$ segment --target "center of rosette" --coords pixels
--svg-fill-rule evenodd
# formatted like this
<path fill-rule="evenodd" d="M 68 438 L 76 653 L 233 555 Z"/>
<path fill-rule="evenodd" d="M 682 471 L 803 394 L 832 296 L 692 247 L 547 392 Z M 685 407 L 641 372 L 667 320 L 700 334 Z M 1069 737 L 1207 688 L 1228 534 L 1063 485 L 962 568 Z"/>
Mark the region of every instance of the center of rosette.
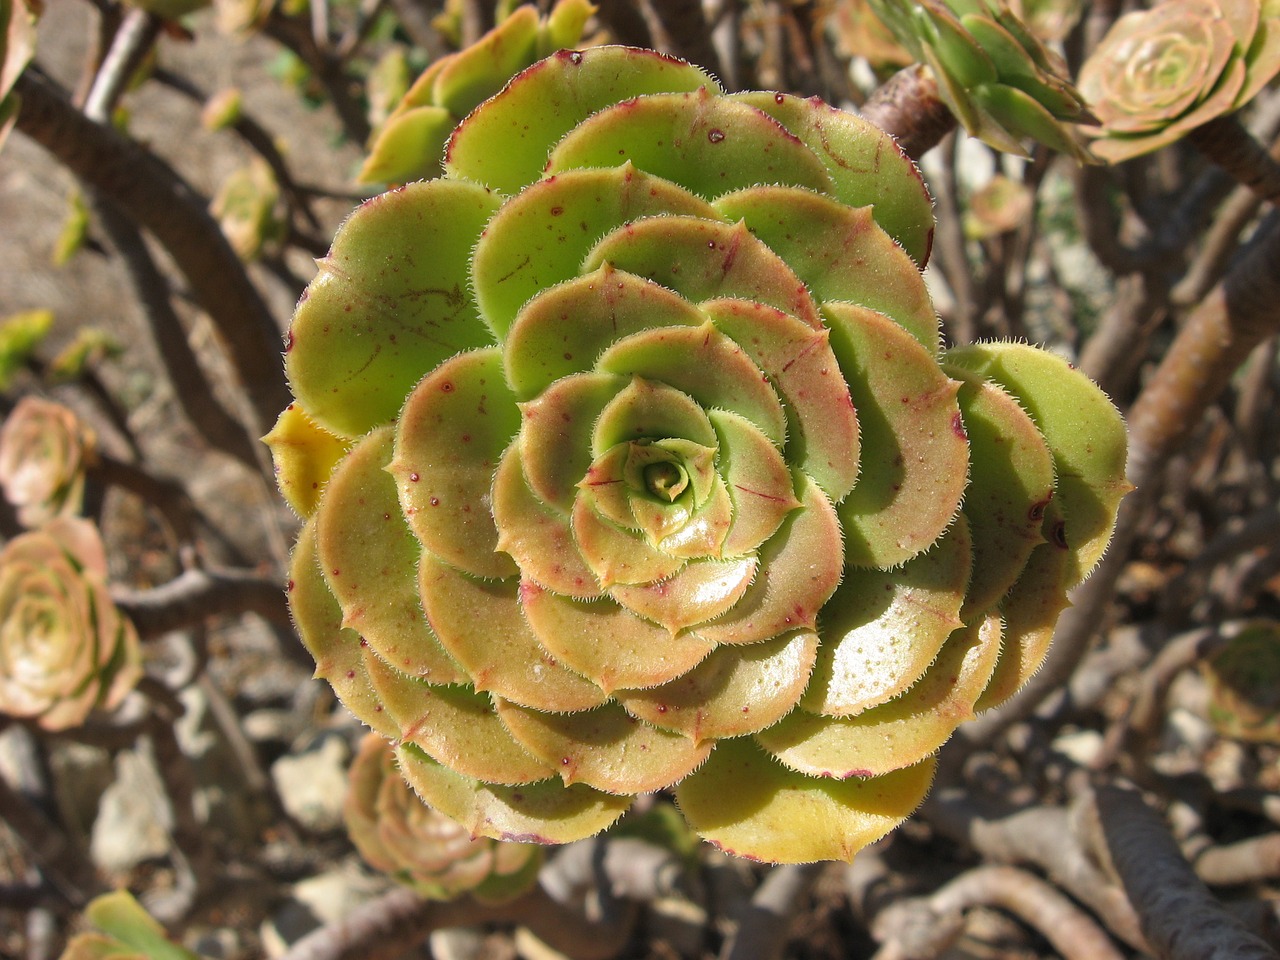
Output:
<path fill-rule="evenodd" d="M 688 487 L 688 474 L 679 464 L 668 462 L 650 463 L 643 471 L 644 485 L 646 491 L 661 500 L 674 503 Z"/>
<path fill-rule="evenodd" d="M 711 488 L 716 449 L 693 441 L 677 438 L 659 440 L 641 439 L 627 443 L 622 472 L 622 477 L 629 491 L 634 495 L 668 504 L 675 503 L 688 495 L 695 509 L 703 504 Z"/>
<path fill-rule="evenodd" d="M 683 438 L 640 438 L 615 444 L 595 461 L 580 486 L 591 491 L 592 502 L 602 514 L 621 526 L 641 532 L 652 545 L 682 530 L 707 502 L 716 484 L 715 472 L 716 448 Z"/>

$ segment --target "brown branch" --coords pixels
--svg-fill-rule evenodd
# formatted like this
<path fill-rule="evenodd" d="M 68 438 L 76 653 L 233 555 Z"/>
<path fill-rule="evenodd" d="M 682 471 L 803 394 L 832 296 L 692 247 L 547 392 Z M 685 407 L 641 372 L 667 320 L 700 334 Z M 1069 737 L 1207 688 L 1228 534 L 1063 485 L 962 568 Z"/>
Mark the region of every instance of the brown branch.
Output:
<path fill-rule="evenodd" d="M 735 933 L 726 943 L 720 954 L 722 960 L 777 960 L 785 955 L 792 921 L 802 900 L 827 864 L 820 863 L 778 866 L 767 874 L 738 919 Z"/>
<path fill-rule="evenodd" d="M 1241 184 L 1247 187 L 1264 200 L 1274 202 L 1280 199 L 1280 165 L 1241 123 L 1236 114 L 1229 114 L 1215 119 L 1191 131 L 1185 139 Z"/>
<path fill-rule="evenodd" d="M 392 960 L 418 944 L 434 930 L 487 924 L 522 925 L 555 951 L 577 960 L 604 960 L 617 954 L 625 945 L 631 931 L 633 911 L 606 912 L 599 920 L 591 919 L 566 902 L 579 885 L 577 876 L 585 867 L 596 879 L 596 887 L 607 895 L 644 899 L 662 892 L 661 882 L 639 880 L 639 871 L 627 865 L 637 854 L 636 847 L 623 847 L 612 855 L 608 848 L 616 842 L 590 843 L 585 854 L 560 869 L 555 858 L 543 870 L 545 881 L 517 899 L 501 904 L 480 903 L 469 897 L 447 902 L 424 901 L 409 890 L 396 890 L 356 908 L 343 919 L 315 931 L 296 942 L 279 960 Z M 657 860 L 666 865 L 673 859 L 670 853 L 663 850 Z M 651 871 L 655 876 L 669 872 L 661 864 Z M 641 856 L 640 863 L 652 865 L 655 859 Z"/>
<path fill-rule="evenodd" d="M 310 25 L 304 18 L 283 13 L 274 7 L 262 32 L 287 48 L 306 64 L 323 87 L 349 140 L 364 145 L 371 133 L 368 119 L 358 97 L 358 84 L 347 72 L 341 57 L 321 47 L 317 42 Z"/>
<path fill-rule="evenodd" d="M 64 831 L 48 819 L 43 813 L 9 785 L 4 777 L 0 775 L 0 819 L 7 823 L 27 849 L 49 884 L 67 903 L 77 908 L 82 907 L 98 889 L 98 883 L 86 858 L 72 848 Z"/>
<path fill-rule="evenodd" d="M 23 105 L 17 120 L 17 129 L 42 146 L 90 186 L 102 192 L 153 235 L 173 258 L 198 301 L 216 323 L 255 413 L 254 432 L 265 433 L 289 399 L 280 361 L 281 343 L 276 322 L 210 213 L 203 198 L 167 164 L 111 127 L 89 121 L 48 79 L 29 67 L 14 85 Z"/>
<path fill-rule="evenodd" d="M 874 926 L 878 939 L 898 943 L 897 948 L 884 951 L 889 956 L 917 957 L 940 955 L 960 933 L 964 911 L 981 906 L 995 906 L 1012 913 L 1043 936 L 1065 960 L 1123 960 L 1122 955 L 1093 919 L 1052 886 L 1029 872 L 1009 866 L 982 866 L 964 873 L 927 897 L 903 901 L 881 913 Z"/>
<path fill-rule="evenodd" d="M 917 160 L 957 126 L 956 118 L 939 97 L 937 82 L 931 71 L 921 64 L 901 70 L 873 92 L 860 111 L 862 116 L 894 136 L 907 155 Z"/>
<path fill-rule="evenodd" d="M 642 0 L 641 6 L 649 16 L 651 32 L 661 49 L 705 68 L 717 76 L 721 73 L 719 55 L 711 41 L 711 32 L 700 3 L 692 3 L 687 0 Z"/>
<path fill-rule="evenodd" d="M 198 361 L 172 303 L 169 283 L 157 266 L 135 224 L 113 200 L 94 190 L 90 195 L 96 217 L 126 268 L 126 273 L 174 391 L 176 401 L 192 425 L 211 446 L 228 454 L 256 471 L 263 470 L 258 445 L 252 441 L 246 429 L 218 400 Z"/>
<path fill-rule="evenodd" d="M 1098 853 L 1108 856 L 1141 920 L 1143 930 L 1155 955 L 1162 960 L 1277 960 L 1280 954 L 1245 928 L 1215 899 L 1192 870 L 1160 817 L 1133 791 L 1103 786 L 1096 795 L 1100 831 L 1106 848 Z"/>
<path fill-rule="evenodd" d="M 1269 881 L 1280 876 L 1280 833 L 1271 833 L 1230 844 L 1205 848 L 1194 860 L 1195 872 L 1205 884 L 1219 886 L 1231 886 Z"/>
<path fill-rule="evenodd" d="M 999 816 L 983 811 L 967 793 L 949 792 L 929 798 L 920 815 L 938 831 L 978 852 L 985 860 L 1003 864 L 1033 865 L 1044 871 L 1056 883 L 1102 918 L 1112 933 L 1136 949 L 1146 951 L 1146 945 L 1136 917 L 1123 894 L 1097 867 L 1082 841 L 1079 823 L 1088 806 L 1088 799 L 1079 800 L 1071 809 L 1043 806 Z"/>
<path fill-rule="evenodd" d="M 134 591 L 118 588 L 112 592 L 116 603 L 133 622 L 142 638 L 152 637 L 201 622 L 208 617 L 252 612 L 277 625 L 287 627 L 290 623 L 284 591 L 280 584 L 250 571 L 236 570 L 211 571 L 192 569 L 163 585 L 148 590 Z"/>

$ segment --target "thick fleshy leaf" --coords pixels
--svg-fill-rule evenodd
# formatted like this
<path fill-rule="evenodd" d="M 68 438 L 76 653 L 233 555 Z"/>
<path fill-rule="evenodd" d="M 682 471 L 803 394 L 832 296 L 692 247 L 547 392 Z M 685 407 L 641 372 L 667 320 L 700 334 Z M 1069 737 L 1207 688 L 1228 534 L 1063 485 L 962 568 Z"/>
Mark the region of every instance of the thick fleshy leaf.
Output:
<path fill-rule="evenodd" d="M 637 440 L 658 440 L 664 438 L 679 438 L 714 450 L 716 435 L 701 404 L 677 384 L 665 383 L 661 376 L 652 379 L 635 373 L 624 368 L 615 371 L 602 364 L 602 373 L 614 374 L 626 384 L 601 412 L 591 429 L 591 451 L 598 458 L 619 443 Z"/>
<path fill-rule="evenodd" d="M 704 87 L 696 92 L 643 97 L 622 101 L 593 115 L 570 132 L 554 149 L 547 164 L 548 175 L 574 169 L 612 166 L 624 161 L 678 184 L 708 201 L 743 187 L 761 183 L 779 183 L 826 191 L 832 184 L 823 165 L 806 145 L 766 114 L 739 101 L 719 96 Z"/>
<path fill-rule="evenodd" d="M 595 576 L 576 545 L 567 515 L 543 504 L 533 495 L 525 481 L 519 446 L 513 443 L 504 455 L 493 480 L 492 495 L 493 516 L 500 532 L 497 548 L 514 559 L 522 575 L 555 592 L 581 599 L 596 599 L 602 594 Z"/>
<path fill-rule="evenodd" d="M 890 135 L 865 119 L 812 98 L 806 99 L 782 93 L 745 92 L 730 96 L 768 113 L 809 146 L 826 168 L 834 184 L 833 197 L 852 207 L 873 206 L 876 222 L 905 249 L 921 268 L 928 262 L 933 240 L 934 222 L 932 200 L 917 166 Z"/>
<path fill-rule="evenodd" d="M 724 555 L 731 557 L 754 550 L 772 536 L 789 513 L 801 505 L 794 494 L 792 477 L 787 462 L 761 431 L 744 418 L 724 410 L 712 410 L 709 415 L 719 438 L 718 470 L 724 478 L 733 506 L 733 522 L 723 546 Z"/>
<path fill-rule="evenodd" d="M 629 379 L 601 373 L 583 373 L 559 380 L 535 399 L 520 405 L 523 421 L 519 437 L 521 457 L 529 487 L 542 502 L 566 512 L 571 510 L 579 482 L 586 476 L 594 458 L 591 441 L 594 424 L 610 401 L 628 386 Z"/>
<path fill-rule="evenodd" d="M 501 86 L 501 81 L 495 85 L 494 80 L 499 77 L 504 81 L 534 60 L 538 29 L 538 12 L 532 5 L 522 5 L 513 10 L 494 28 L 477 41 L 445 60 L 442 68 L 435 72 L 432 87 L 432 100 L 447 108 L 456 116 L 465 115 L 480 102 L 495 93 Z"/>
<path fill-rule="evenodd" d="M 587 712 L 560 715 L 535 712 L 515 705 L 499 703 L 499 714 L 516 738 L 547 765 L 557 769 L 566 786 L 579 782 L 613 794 L 636 794 L 665 788 L 686 776 L 705 760 L 713 746 L 709 743 L 699 744 L 676 734 L 657 729 L 627 714 L 620 705 L 612 703 Z"/>
<path fill-rule="evenodd" d="M 290 507 L 301 517 L 310 517 L 318 504 L 323 488 L 334 468 L 349 449 L 350 444 L 317 424 L 298 403 L 290 403 L 280 416 L 273 428 L 263 439 L 271 451 L 277 484 Z"/>
<path fill-rule="evenodd" d="M 458 119 L 443 107 L 427 104 L 396 112 L 377 134 L 377 139 L 357 178 L 358 183 L 403 183 L 431 176 L 439 172 L 445 145 Z"/>
<path fill-rule="evenodd" d="M 1066 526 L 1057 538 L 1071 550 L 1077 566 L 1069 586 L 1086 577 L 1101 557 L 1113 531 L 1119 500 L 1132 489 L 1125 476 L 1127 437 L 1124 422 L 1116 408 L 1097 385 L 1061 358 L 1023 343 L 988 343 L 949 349 L 944 359 L 1000 384 L 1018 400 L 1042 432 L 1053 456 L 1057 479 L 1055 502 L 1060 508 Z"/>
<path fill-rule="evenodd" d="M 851 491 L 858 476 L 860 447 L 858 423 L 848 389 L 829 344 L 829 330 L 815 329 L 779 309 L 751 300 L 723 299 L 702 303 L 702 309 L 722 331 L 734 340 L 766 375 L 782 399 L 788 424 L 786 453 L 788 462 L 811 477 L 833 502 L 839 503 Z"/>
<path fill-rule="evenodd" d="M 872 206 L 854 207 L 806 190 L 772 185 L 772 181 L 757 181 L 771 184 L 751 187 L 716 200 L 715 207 L 729 219 L 745 221 L 753 234 L 777 253 L 808 287 L 817 302 L 846 301 L 874 309 L 896 321 L 932 353 L 936 353 L 940 336 L 939 321 L 921 274 L 907 253 L 875 223 Z"/>
<path fill-rule="evenodd" d="M 491 343 L 469 292 L 470 253 L 485 224 L 499 206 L 499 198 L 472 184 L 434 179 L 413 184 L 366 201 L 342 225 L 298 307 L 289 330 L 284 366 L 295 396 L 320 425 L 340 436 L 355 437 L 396 417 L 407 394 L 424 373 L 455 354 Z"/>
<path fill-rule="evenodd" d="M 704 409 L 722 408 L 737 413 L 756 426 L 781 449 L 785 439 L 786 420 L 781 402 L 758 368 L 742 348 L 708 321 L 700 327 L 675 327 L 656 329 L 635 334 L 613 345 L 599 358 L 598 369 L 609 373 L 645 378 L 671 386 L 690 396 Z"/>
<path fill-rule="evenodd" d="M 573 505 L 572 528 L 579 551 L 602 587 L 608 589 L 617 584 L 643 584 L 670 577 L 684 564 L 685 560 L 651 546 L 639 532 L 625 530 L 605 519 L 594 509 L 590 492 L 584 492 Z"/>
<path fill-rule="evenodd" d="M 461 685 L 437 686 L 428 684 L 395 670 L 368 653 L 367 666 L 371 684 L 399 729 L 396 740 L 415 744 L 434 759 L 465 775 L 492 783 L 521 784 L 543 780 L 557 772 L 549 765 L 537 759 L 513 739 L 498 717 L 491 697 Z"/>
<path fill-rule="evenodd" d="M 488 224 L 475 250 L 472 272 L 475 294 L 484 320 L 499 339 L 504 341 L 520 310 L 536 296 L 597 267 L 581 270 L 583 261 L 602 236 L 624 224 L 641 218 L 674 214 L 719 220 L 719 215 L 710 205 L 674 184 L 626 165 L 608 169 L 572 171 L 538 182 L 507 202 Z"/>
<path fill-rule="evenodd" d="M 605 693 L 580 675 L 569 670 L 538 642 L 521 612 L 517 581 L 487 582 L 467 576 L 425 553 L 418 572 L 423 603 L 440 640 L 470 677 L 475 688 L 539 710 L 569 711 L 589 709 L 605 701 Z"/>
<path fill-rule="evenodd" d="M 732 501 L 724 481 L 717 475 L 713 475 L 710 495 L 681 528 L 663 538 L 657 545 L 660 550 L 672 556 L 686 559 L 709 558 L 720 558 L 724 552 L 724 544 L 733 520 L 733 510 Z"/>
<path fill-rule="evenodd" d="M 698 834 L 728 853 L 761 861 L 795 863 L 829 860 L 852 861 L 858 851 L 893 830 L 919 806 L 931 783 L 934 766 L 932 759 L 879 777 L 843 779 L 809 777 L 784 768 L 746 736 L 721 742 L 705 765 L 676 787 L 676 798 L 682 812 Z"/>
<path fill-rule="evenodd" d="M 663 217 L 652 217 L 628 224 L 604 236 L 588 255 L 582 267 L 589 271 L 606 262 L 669 287 L 695 303 L 726 297 L 749 299 L 771 305 L 800 318 L 817 329 L 821 324 L 815 306 L 804 284 L 776 254 L 754 237 L 744 224 L 726 224 L 713 220 L 675 215 Z"/>
<path fill-rule="evenodd" d="M 690 634 L 673 637 L 664 629 L 637 616 L 610 600 L 582 602 L 558 596 L 527 582 L 520 589 L 525 614 L 537 638 L 555 657 L 609 693 L 620 687 L 645 688 L 668 682 L 684 674 L 707 656 L 714 644 Z"/>
<path fill-rule="evenodd" d="M 399 728 L 386 713 L 370 684 L 365 667 L 361 639 L 357 633 L 342 626 L 342 610 L 321 575 L 315 542 L 315 525 L 313 521 L 303 526 L 292 554 L 289 568 L 288 597 L 290 611 L 299 638 L 316 662 L 315 676 L 328 682 L 339 699 L 355 717 L 385 737 L 398 737 Z"/>
<path fill-rule="evenodd" d="M 723 614 L 739 601 L 753 580 L 758 564 L 754 556 L 728 560 L 702 560 L 691 562 L 669 579 L 644 585 L 616 585 L 609 590 L 610 595 L 620 604 L 633 612 L 666 628 L 672 635 Z"/>
<path fill-rule="evenodd" d="M 1046 541 L 1033 550 L 1022 576 L 998 608 L 1005 620 L 1004 647 L 995 672 L 975 709 L 981 711 L 1000 705 L 1018 691 L 1043 664 L 1060 614 L 1069 605 L 1068 586 L 1073 583 L 1077 568 L 1074 556 L 1062 539 L 1063 521 L 1055 500 L 1045 512 Z"/>
<path fill-rule="evenodd" d="M 567 787 L 558 779 L 517 786 L 491 785 L 462 775 L 434 761 L 413 744 L 403 744 L 395 749 L 401 773 L 425 802 L 469 829 L 473 834 L 501 840 L 542 843 L 566 843 L 592 836 L 614 823 L 628 808 L 632 798 L 610 795 L 580 784 Z"/>
<path fill-rule="evenodd" d="M 937 658 L 920 680 L 893 700 L 851 717 L 830 717 L 797 710 L 772 727 L 757 734 L 756 740 L 787 767 L 812 776 L 857 777 L 878 776 L 918 762 L 935 752 L 950 737 L 958 724 L 973 718 L 974 706 L 992 676 L 1001 647 L 1001 624 L 999 616 L 991 613 L 977 625 L 953 631 Z"/>
<path fill-rule="evenodd" d="M 385 470 L 392 453 L 392 427 L 381 427 L 358 442 L 331 478 L 316 514 L 317 550 L 323 577 L 343 610 L 343 626 L 357 631 L 380 657 L 401 670 L 436 683 L 459 683 L 464 677 L 432 632 L 419 600 L 416 567 L 421 548 L 400 511 L 393 477 Z"/>
<path fill-rule="evenodd" d="M 891 699 L 918 681 L 952 632 L 962 626 L 959 615 L 970 573 L 971 551 L 967 525 L 960 519 L 932 549 L 893 571 L 853 570 L 822 612 L 822 638 L 812 681 L 801 703 L 806 710 L 830 716 L 851 716 Z"/>
<path fill-rule="evenodd" d="M 518 572 L 508 556 L 498 550 L 498 531 L 491 516 L 490 485 L 500 457 L 520 427 L 520 413 L 503 378 L 501 356 L 496 348 L 462 353 L 436 368 L 417 385 L 405 405 L 396 427 L 395 455 L 388 469 L 395 478 L 401 505 L 415 535 L 427 549 L 475 576 L 502 578 Z"/>
<path fill-rule="evenodd" d="M 521 400 L 530 399 L 562 377 L 592 369 L 599 355 L 615 341 L 639 331 L 675 325 L 699 326 L 706 318 L 682 297 L 657 284 L 605 264 L 594 272 L 550 288 L 527 303 L 517 316 L 504 342 L 504 361 L 509 383 Z"/>
<path fill-rule="evenodd" d="M 809 680 L 819 643 L 818 634 L 805 630 L 790 632 L 748 647 L 720 647 L 685 675 L 669 683 L 647 690 L 617 691 L 616 696 L 628 712 L 656 726 L 675 731 L 696 741 L 736 737 L 770 727 L 794 708 Z"/>
<path fill-rule="evenodd" d="M 862 470 L 857 487 L 838 507 L 845 538 L 846 559 L 852 566 L 886 568 L 906 561 L 932 545 L 956 516 L 968 480 L 969 448 L 956 396 L 959 385 L 942 374 L 934 357 L 901 327 L 877 312 L 852 304 L 832 303 L 824 307 L 832 328 L 831 345 L 845 373 L 861 428 Z"/>
<path fill-rule="evenodd" d="M 694 91 L 702 87 L 719 89 L 714 80 L 700 69 L 682 61 L 647 50 L 617 46 L 602 46 L 579 51 L 562 50 L 518 74 L 484 109 L 468 116 L 454 133 L 448 145 L 445 168 L 449 175 L 480 183 L 503 193 L 514 193 L 540 177 L 552 148 L 564 135 L 599 110 L 629 98 L 649 94 Z M 495 142 L 503 145 L 501 150 L 492 149 Z"/>
<path fill-rule="evenodd" d="M 813 482 L 802 475 L 795 480 L 796 492 L 802 506 L 788 516 L 779 530 L 759 551 L 760 568 L 756 578 L 741 600 L 724 616 L 697 629 L 698 636 L 719 644 L 750 644 L 801 628 L 814 629 L 818 613 L 836 590 L 843 572 L 839 525 L 834 508 Z"/>
<path fill-rule="evenodd" d="M 1034 547 L 1043 541 L 1041 531 L 1045 510 L 1054 493 L 1053 459 L 1046 443 L 1028 414 L 1001 388 L 961 368 L 947 365 L 944 370 L 962 383 L 958 398 L 971 448 L 971 481 L 963 508 L 973 539 L 973 572 L 961 618 L 970 623 L 974 616 L 992 608 L 1018 579 Z"/>

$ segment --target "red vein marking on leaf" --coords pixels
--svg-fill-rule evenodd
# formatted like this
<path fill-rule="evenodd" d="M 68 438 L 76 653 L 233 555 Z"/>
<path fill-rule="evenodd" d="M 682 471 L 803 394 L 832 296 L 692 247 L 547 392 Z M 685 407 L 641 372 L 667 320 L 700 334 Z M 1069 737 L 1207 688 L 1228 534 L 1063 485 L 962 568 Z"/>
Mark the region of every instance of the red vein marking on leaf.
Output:
<path fill-rule="evenodd" d="M 826 337 L 814 337 L 802 347 L 800 351 L 783 365 L 780 372 L 785 373 L 797 362 L 804 358 L 811 351 L 817 348 L 826 342 Z"/>
<path fill-rule="evenodd" d="M 745 493 L 753 495 L 769 501 L 778 502 L 784 502 L 784 498 L 749 488 L 739 484 L 733 484 L 735 488 Z"/>
<path fill-rule="evenodd" d="M 504 282 L 516 274 L 529 264 L 531 257 L 527 255 L 509 271 L 505 274 L 497 278 L 498 283 Z"/>

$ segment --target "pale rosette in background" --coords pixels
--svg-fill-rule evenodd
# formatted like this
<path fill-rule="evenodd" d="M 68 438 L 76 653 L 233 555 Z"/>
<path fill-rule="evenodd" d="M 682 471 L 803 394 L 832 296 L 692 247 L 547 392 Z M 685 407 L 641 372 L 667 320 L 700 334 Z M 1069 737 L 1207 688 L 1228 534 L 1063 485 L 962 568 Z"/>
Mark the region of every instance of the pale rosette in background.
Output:
<path fill-rule="evenodd" d="M 105 582 L 107 569 L 105 549 L 95 526 L 87 520 L 63 516 L 11 540 L 0 552 L 0 713 L 31 720 L 47 730 L 63 730 L 81 725 L 94 709 L 113 710 L 135 686 L 142 675 L 139 640 L 134 627 L 113 602 Z"/>

